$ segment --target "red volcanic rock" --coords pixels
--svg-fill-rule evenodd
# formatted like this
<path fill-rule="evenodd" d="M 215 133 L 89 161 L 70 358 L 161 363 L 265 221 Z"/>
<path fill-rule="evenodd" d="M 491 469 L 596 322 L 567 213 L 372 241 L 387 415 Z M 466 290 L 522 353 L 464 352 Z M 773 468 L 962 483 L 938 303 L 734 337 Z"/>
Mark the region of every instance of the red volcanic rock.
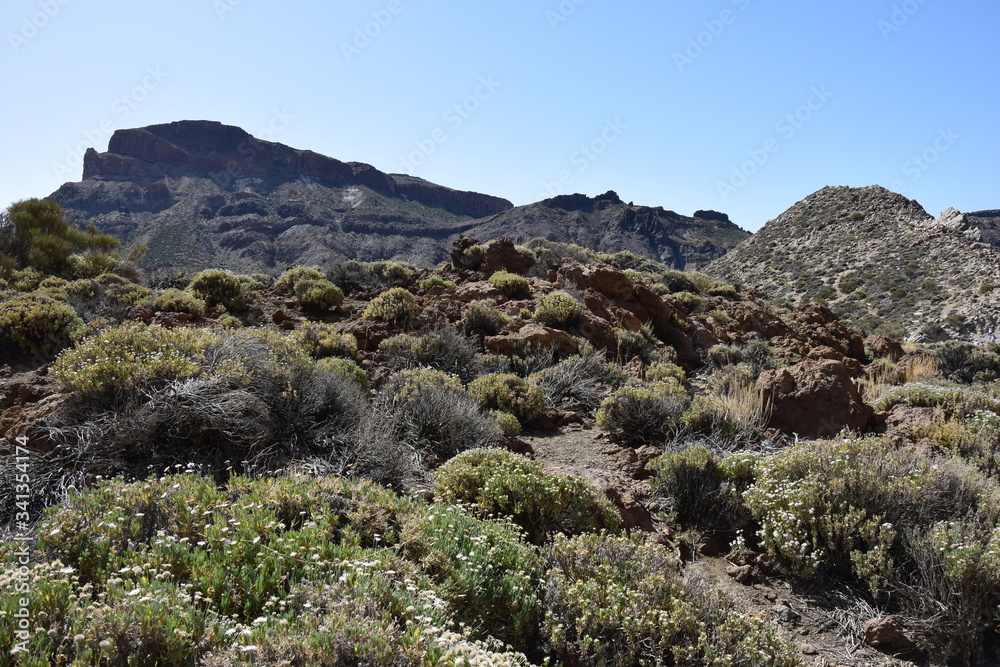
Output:
<path fill-rule="evenodd" d="M 794 367 L 768 371 L 761 374 L 758 384 L 773 403 L 773 413 L 768 426 L 789 433 L 796 433 L 805 437 L 824 437 L 834 435 L 845 428 L 860 432 L 866 429 L 874 411 L 864 404 L 847 368 L 841 361 L 823 359 L 805 361 Z"/>
<path fill-rule="evenodd" d="M 487 275 L 503 270 L 513 273 L 520 274 L 526 273 L 536 262 L 535 258 L 529 253 L 517 249 L 512 241 L 504 236 L 486 245 L 485 256 L 482 271 Z"/>

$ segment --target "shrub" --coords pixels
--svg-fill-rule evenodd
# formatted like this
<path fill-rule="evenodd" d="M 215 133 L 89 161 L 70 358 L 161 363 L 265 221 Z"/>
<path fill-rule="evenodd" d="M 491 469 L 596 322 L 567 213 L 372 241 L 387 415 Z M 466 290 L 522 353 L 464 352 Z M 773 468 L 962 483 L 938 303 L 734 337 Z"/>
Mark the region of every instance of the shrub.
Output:
<path fill-rule="evenodd" d="M 666 287 L 672 293 L 685 292 L 690 294 L 696 292 L 698 288 L 695 283 L 688 275 L 683 272 L 674 270 L 669 270 L 662 273 L 658 278 L 658 282 Z"/>
<path fill-rule="evenodd" d="M 457 289 L 457 285 L 452 281 L 443 279 L 439 276 L 433 275 L 422 280 L 419 284 L 419 288 L 425 291 L 429 291 L 435 288 L 442 288 L 448 291 L 452 292 Z"/>
<path fill-rule="evenodd" d="M 226 313 L 218 317 L 219 324 L 225 329 L 238 329 L 243 327 L 243 322 L 238 318 L 230 314 Z"/>
<path fill-rule="evenodd" d="M 645 373 L 645 379 L 650 382 L 667 381 L 675 381 L 683 385 L 686 379 L 686 373 L 681 367 L 672 362 L 660 360 L 654 362 L 647 367 Z"/>
<path fill-rule="evenodd" d="M 365 320 L 377 320 L 401 324 L 405 323 L 419 316 L 421 308 L 413 296 L 406 289 L 396 287 L 383 292 L 372 300 L 362 316 Z"/>
<path fill-rule="evenodd" d="M 194 317 L 203 317 L 207 307 L 205 302 L 189 293 L 175 288 L 168 288 L 160 293 L 153 299 L 152 306 L 155 311 L 166 312 L 186 313 Z"/>
<path fill-rule="evenodd" d="M 496 335 L 504 325 L 510 322 L 510 318 L 498 311 L 495 306 L 495 302 L 489 300 L 485 301 L 473 301 L 464 308 L 464 320 L 466 330 L 487 335 Z"/>
<path fill-rule="evenodd" d="M 947 378 L 961 383 L 988 382 L 995 380 L 1000 376 L 1000 355 L 992 350 L 961 341 L 948 341 L 933 348 L 933 354 L 939 361 L 941 373 Z"/>
<path fill-rule="evenodd" d="M 590 409 L 597 408 L 609 388 L 624 383 L 625 375 L 620 366 L 606 362 L 602 354 L 594 353 L 574 355 L 550 367 L 529 375 L 529 381 L 541 388 L 550 404 L 557 405 L 563 402 L 580 403 Z"/>
<path fill-rule="evenodd" d="M 457 377 L 435 369 L 423 368 L 402 370 L 390 376 L 383 388 L 383 392 L 390 396 L 397 402 L 409 402 L 417 399 L 422 389 L 438 388 L 461 393 L 465 391 Z"/>
<path fill-rule="evenodd" d="M 510 413 L 523 425 L 537 417 L 545 410 L 545 398 L 540 388 L 513 374 L 487 374 L 469 384 L 468 391 L 480 404 L 489 409 Z"/>
<path fill-rule="evenodd" d="M 524 298 L 530 296 L 530 286 L 529 281 L 525 278 L 516 274 L 511 273 L 505 270 L 501 270 L 491 275 L 488 279 L 490 283 L 506 296 L 511 299 Z"/>
<path fill-rule="evenodd" d="M 688 311 L 692 313 L 697 312 L 704 302 L 704 299 L 696 294 L 688 291 L 676 292 L 675 296 Z"/>
<path fill-rule="evenodd" d="M 313 358 L 320 359 L 331 357 L 339 357 L 356 361 L 358 357 L 357 341 L 352 334 L 339 334 L 333 324 L 306 321 L 291 334 L 291 339 L 305 350 Z"/>
<path fill-rule="evenodd" d="M 524 530 L 533 544 L 542 544 L 551 533 L 560 532 L 571 535 L 595 531 L 620 529 L 621 521 L 613 505 L 596 490 L 579 477 L 544 474 L 541 464 L 505 450 L 493 449 L 475 449 L 456 456 L 435 472 L 436 499 L 447 504 L 473 505 L 481 516 L 491 518 L 497 516 L 509 517 Z"/>
<path fill-rule="evenodd" d="M 325 281 L 327 278 L 323 271 L 318 267 L 293 267 L 284 272 L 275 282 L 275 287 L 280 290 L 289 293 L 296 293 L 296 287 L 300 282 L 307 281 Z"/>
<path fill-rule="evenodd" d="M 46 359 L 51 358 L 70 345 L 71 339 L 75 334 L 83 329 L 83 321 L 67 303 L 46 295 L 37 293 L 15 295 L 0 302 L 0 340 L 3 350 L 0 357 L 10 361 L 16 356 L 36 356 Z"/>
<path fill-rule="evenodd" d="M 626 363 L 638 355 L 646 364 L 650 364 L 658 360 L 658 351 L 655 344 L 651 341 L 652 335 L 648 329 L 633 331 L 615 327 L 614 332 L 617 346 L 616 357 L 621 363 Z"/>
<path fill-rule="evenodd" d="M 990 535 L 996 531 L 1000 493 L 970 466 L 956 460 L 925 458 L 912 451 L 899 449 L 882 438 L 801 444 L 757 463 L 755 482 L 743 498 L 760 523 L 759 535 L 764 545 L 788 571 L 806 579 L 821 573 L 857 577 L 877 600 L 923 621 L 924 647 L 943 652 L 943 659 L 981 650 L 985 625 L 975 619 L 985 619 L 991 613 L 981 594 L 984 587 L 994 599 L 1000 592 L 996 566 L 987 565 Z M 965 538 L 953 539 L 966 528 L 971 532 Z M 932 618 L 920 615 L 932 608 L 937 611 Z"/>
<path fill-rule="evenodd" d="M 553 327 L 564 328 L 570 324 L 580 315 L 582 308 L 578 301 L 564 291 L 555 291 L 549 294 L 539 297 L 537 301 L 534 316 L 539 322 Z"/>
<path fill-rule="evenodd" d="M 384 282 L 383 284 L 391 285 L 399 281 L 409 285 L 415 276 L 416 270 L 413 266 L 402 262 L 396 262 L 378 261 L 368 263 L 367 268 L 372 274 Z"/>
<path fill-rule="evenodd" d="M 680 451 L 667 452 L 653 461 L 651 467 L 654 473 L 653 490 L 671 500 L 673 519 L 684 525 L 691 525 L 704 529 L 730 530 L 744 527 L 750 523 L 752 517 L 742 500 L 742 493 L 753 483 L 752 469 L 755 458 L 742 454 L 734 456 L 739 465 L 725 465 L 715 456 L 702 446 L 693 446 Z"/>
<path fill-rule="evenodd" d="M 106 273 L 97 276 L 93 280 L 100 290 L 104 299 L 123 304 L 136 305 L 144 301 L 152 296 L 152 290 L 137 284 L 117 274 Z"/>
<path fill-rule="evenodd" d="M 332 357 L 322 358 L 318 363 L 317 367 L 350 379 L 357 383 L 360 390 L 366 393 L 370 390 L 366 372 L 352 360 L 348 358 Z"/>
<path fill-rule="evenodd" d="M 510 413 L 499 411 L 492 411 L 492 415 L 496 419 L 501 436 L 505 438 L 514 438 L 521 433 L 522 428 L 520 422 Z"/>
<path fill-rule="evenodd" d="M 632 539 L 591 533 L 571 538 L 558 535 L 543 557 L 547 569 L 543 600 L 544 620 L 542 633 L 545 645 L 558 664 L 627 664 L 742 665 L 789 667 L 800 664 L 793 647 L 782 641 L 774 627 L 735 611 L 735 605 L 718 590 L 710 591 L 680 580 L 677 561 L 661 546 Z"/>
<path fill-rule="evenodd" d="M 944 384 L 932 384 L 925 382 L 912 382 L 901 386 L 889 388 L 872 406 L 877 412 L 887 412 L 897 405 L 907 405 L 911 407 L 939 407 L 951 414 L 963 415 L 970 414 L 978 410 L 986 410 L 1000 414 L 1000 401 L 983 392 L 967 387 Z"/>
<path fill-rule="evenodd" d="M 479 346 L 473 341 L 452 328 L 443 328 L 418 335 L 400 334 L 384 340 L 379 346 L 379 355 L 388 367 L 392 369 L 411 368 L 425 366 L 458 376 L 464 381 L 470 381 L 480 373 L 480 365 L 477 358 Z"/>
<path fill-rule="evenodd" d="M 689 432 L 709 438 L 715 445 L 728 449 L 752 446 L 764 439 L 764 434 L 772 413 L 771 401 L 762 388 L 755 383 L 753 374 L 748 371 L 744 376 L 723 373 L 726 382 L 721 382 L 714 376 L 715 385 L 710 393 L 705 393 L 695 397 L 690 406 L 681 418 L 681 422 Z M 739 369 L 746 366 L 742 364 L 728 369 Z"/>
<path fill-rule="evenodd" d="M 679 420 L 686 404 L 686 391 L 676 382 L 655 382 L 644 385 L 633 384 L 622 387 L 603 400 L 596 415 L 597 426 L 606 431 L 616 440 L 631 445 L 666 439 L 668 435 L 676 431 Z"/>
<path fill-rule="evenodd" d="M 186 289 L 212 307 L 220 305 L 231 311 L 240 311 L 247 307 L 246 301 L 241 284 L 237 276 L 230 272 L 221 270 L 206 270 L 197 274 Z"/>
<path fill-rule="evenodd" d="M 342 292 L 336 285 L 325 279 L 320 280 L 300 280 L 296 282 L 294 290 L 297 302 L 304 311 L 320 312 L 340 305 L 345 298 Z"/>
<path fill-rule="evenodd" d="M 53 377 L 72 389 L 84 392 L 114 395 L 136 390 L 162 382 L 194 376 L 200 371 L 199 361 L 205 350 L 215 339 L 210 333 L 194 329 L 168 329 L 158 325 L 146 325 L 135 322 L 130 322 L 103 331 L 82 341 L 76 348 L 66 351 L 55 361 L 50 372 Z"/>

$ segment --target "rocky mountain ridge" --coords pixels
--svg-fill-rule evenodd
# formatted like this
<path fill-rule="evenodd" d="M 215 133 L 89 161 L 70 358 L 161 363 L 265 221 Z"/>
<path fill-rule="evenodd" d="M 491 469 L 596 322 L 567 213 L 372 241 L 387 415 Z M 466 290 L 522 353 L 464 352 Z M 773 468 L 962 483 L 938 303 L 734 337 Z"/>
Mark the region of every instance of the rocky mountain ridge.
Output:
<path fill-rule="evenodd" d="M 816 300 L 829 305 L 853 325 L 921 341 L 955 338 L 984 342 L 1000 321 L 1000 249 L 997 245 L 997 219 L 988 212 L 967 215 L 950 208 L 935 218 L 914 201 L 875 185 L 863 188 L 826 187 L 797 203 L 727 255 L 713 262 L 706 270 L 714 275 L 765 291 L 772 299 L 790 305 Z"/>
<path fill-rule="evenodd" d="M 247 272 L 278 270 L 292 264 L 328 264 L 346 260 L 403 260 L 426 267 L 445 260 L 452 241 L 462 234 L 490 239 L 504 234 L 522 242 L 535 236 L 576 242 L 594 249 L 615 251 L 626 249 L 682 267 L 704 265 L 749 235 L 715 211 L 689 218 L 663 209 L 627 205 L 612 193 L 594 199 L 575 194 L 516 209 L 507 199 L 447 188 L 410 175 L 384 173 L 366 163 L 348 162 L 254 138 L 242 129 L 209 121 L 182 121 L 115 132 L 104 154 L 90 148 L 85 155 L 83 181 L 65 184 L 49 197 L 82 222 L 91 222 L 127 243 L 140 241 L 149 247 L 145 267 L 181 269 L 225 268 Z"/>

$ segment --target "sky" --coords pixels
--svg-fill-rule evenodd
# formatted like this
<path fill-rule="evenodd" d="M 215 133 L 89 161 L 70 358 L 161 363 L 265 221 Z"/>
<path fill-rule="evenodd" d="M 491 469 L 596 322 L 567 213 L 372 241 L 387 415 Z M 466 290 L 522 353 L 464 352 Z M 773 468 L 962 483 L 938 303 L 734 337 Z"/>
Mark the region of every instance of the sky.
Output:
<path fill-rule="evenodd" d="M 408 173 L 450 187 L 493 194 L 523 205 L 561 193 L 599 194 L 614 189 L 623 200 L 689 214 L 701 208 L 722 211 L 741 227 L 754 231 L 797 201 L 826 185 L 881 185 L 919 201 L 933 216 L 950 206 L 965 211 L 999 208 L 1000 104 L 1000 4 L 957 0 L 842 0 L 838 2 L 534 0 L 475 1 L 365 0 L 342 2 L 255 0 L 5 0 L 0 11 L 0 64 L 5 102 L 0 108 L 0 204 L 51 194 L 64 182 L 81 180 L 83 153 L 89 146 L 103 152 L 114 129 L 201 118 L 239 126 L 258 137 L 350 161 L 366 162 L 385 172 Z"/>

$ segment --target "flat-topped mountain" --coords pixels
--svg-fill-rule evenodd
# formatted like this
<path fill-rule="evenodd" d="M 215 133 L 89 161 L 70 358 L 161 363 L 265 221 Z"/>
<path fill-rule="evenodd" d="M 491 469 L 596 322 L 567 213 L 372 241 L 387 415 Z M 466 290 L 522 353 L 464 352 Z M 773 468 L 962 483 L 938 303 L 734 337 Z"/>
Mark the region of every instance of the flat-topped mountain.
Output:
<path fill-rule="evenodd" d="M 1000 321 L 1000 253 L 996 244 L 1000 236 L 1000 214 L 994 210 L 965 215 L 950 208 L 935 219 L 916 202 L 877 186 L 860 188 L 826 187 L 791 207 L 730 253 L 709 265 L 707 272 L 765 291 L 774 299 L 799 304 L 813 299 L 825 302 L 853 324 L 872 329 L 880 327 L 915 339 L 932 340 L 952 337 L 984 341 Z"/>
<path fill-rule="evenodd" d="M 255 138 L 239 128 L 208 121 L 183 121 L 115 132 L 105 153 L 89 150 L 85 156 L 82 182 L 64 184 L 50 198 L 74 215 L 79 223 L 90 222 L 125 241 L 147 244 L 146 266 L 183 269 L 224 268 L 242 271 L 266 271 L 294 264 L 324 264 L 346 260 L 404 260 L 426 267 L 447 259 L 452 241 L 461 234 L 487 239 L 506 234 L 519 242 L 534 237 L 573 242 L 603 251 L 630 250 L 680 267 L 699 266 L 727 251 L 748 235 L 717 212 L 702 212 L 691 219 L 660 208 L 628 206 L 612 194 L 592 199 L 575 194 L 516 209 L 504 198 L 447 188 L 413 176 L 383 173 L 367 163 L 347 162 Z"/>

